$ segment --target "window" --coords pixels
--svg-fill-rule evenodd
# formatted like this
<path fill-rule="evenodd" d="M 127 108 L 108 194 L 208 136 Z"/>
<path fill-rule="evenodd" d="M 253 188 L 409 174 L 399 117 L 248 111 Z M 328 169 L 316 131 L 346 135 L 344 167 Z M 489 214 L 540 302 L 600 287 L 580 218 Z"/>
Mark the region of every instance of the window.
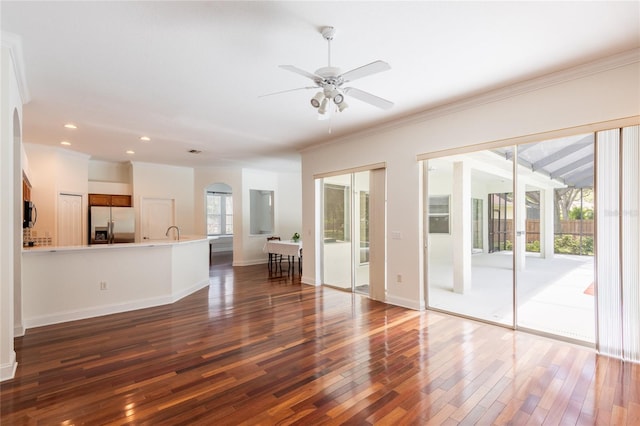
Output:
<path fill-rule="evenodd" d="M 351 204 L 350 200 L 351 194 L 351 190 L 349 186 L 333 184 L 324 184 L 324 242 L 346 242 L 350 241 L 350 208 Z"/>
<path fill-rule="evenodd" d="M 266 190 L 258 190 L 250 189 L 250 234 L 254 235 L 267 234 L 273 233 L 274 225 L 274 191 Z"/>
<path fill-rule="evenodd" d="M 428 217 L 429 219 L 429 233 L 434 234 L 446 234 L 450 233 L 449 223 L 450 221 L 450 195 L 444 196 L 435 196 L 429 197 Z"/>
<path fill-rule="evenodd" d="M 207 231 L 208 235 L 233 235 L 233 211 L 232 194 L 230 193 L 216 192 L 207 192 Z"/>

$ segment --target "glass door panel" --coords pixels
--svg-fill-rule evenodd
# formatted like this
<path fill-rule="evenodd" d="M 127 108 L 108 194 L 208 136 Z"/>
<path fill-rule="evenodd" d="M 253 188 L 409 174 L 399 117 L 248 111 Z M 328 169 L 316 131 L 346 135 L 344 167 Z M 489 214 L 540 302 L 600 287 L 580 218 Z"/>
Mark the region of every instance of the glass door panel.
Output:
<path fill-rule="evenodd" d="M 593 243 L 594 235 L 594 195 L 593 188 L 594 166 L 594 134 L 584 134 L 570 137 L 518 146 L 518 188 L 525 193 L 515 210 L 527 212 L 522 226 L 517 226 L 518 235 L 516 247 L 517 255 L 517 326 L 584 342 L 595 342 L 594 257 Z"/>
<path fill-rule="evenodd" d="M 511 201 L 513 190 L 513 163 L 510 149 L 502 152 L 484 151 L 428 160 L 426 166 L 427 174 L 427 215 L 425 222 L 428 229 L 427 240 L 427 257 L 428 303 L 429 307 L 505 325 L 513 326 L 513 207 Z"/>
<path fill-rule="evenodd" d="M 323 283 L 335 287 L 352 290 L 352 240 L 351 233 L 352 189 L 351 174 L 323 178 L 323 269 Z"/>
<path fill-rule="evenodd" d="M 358 241 L 357 248 L 354 244 L 354 258 L 353 263 L 355 266 L 355 277 L 353 290 L 357 293 L 369 295 L 369 225 L 370 171 L 355 173 L 353 176 L 355 192 L 353 201 L 355 206 L 353 220 L 359 225 L 353 227 L 356 234 L 354 240 Z"/>

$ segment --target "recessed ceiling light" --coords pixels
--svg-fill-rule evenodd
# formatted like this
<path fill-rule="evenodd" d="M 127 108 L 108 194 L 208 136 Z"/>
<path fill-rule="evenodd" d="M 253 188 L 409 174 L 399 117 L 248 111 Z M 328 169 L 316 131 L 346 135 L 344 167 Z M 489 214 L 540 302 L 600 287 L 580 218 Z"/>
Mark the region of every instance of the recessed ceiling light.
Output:
<path fill-rule="evenodd" d="M 60 144 L 66 146 L 70 146 L 71 144 L 70 142 L 66 141 L 61 141 Z"/>
<path fill-rule="evenodd" d="M 141 136 L 140 139 L 142 141 L 150 141 L 151 139 L 150 137 L 146 136 Z"/>
<path fill-rule="evenodd" d="M 136 153 L 132 150 L 127 150 L 126 153 L 131 155 Z"/>
<path fill-rule="evenodd" d="M 68 123 L 64 125 L 65 128 L 70 129 L 77 129 L 77 126 L 71 123 Z"/>

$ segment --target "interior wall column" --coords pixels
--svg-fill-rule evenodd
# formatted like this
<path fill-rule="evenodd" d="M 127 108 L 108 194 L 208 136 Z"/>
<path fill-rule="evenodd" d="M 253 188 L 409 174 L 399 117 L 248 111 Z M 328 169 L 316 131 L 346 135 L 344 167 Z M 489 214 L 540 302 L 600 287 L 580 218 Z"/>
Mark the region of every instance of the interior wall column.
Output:
<path fill-rule="evenodd" d="M 554 230 L 555 226 L 554 207 L 554 188 L 548 188 L 541 191 L 541 213 L 540 236 L 540 253 L 542 258 L 549 259 L 554 258 Z"/>
<path fill-rule="evenodd" d="M 451 203 L 451 231 L 453 243 L 453 284 L 454 292 L 459 293 L 465 293 L 471 289 L 471 256 L 472 252 L 471 213 L 471 186 L 470 169 L 469 165 L 462 161 L 453 163 L 453 191 Z"/>
<path fill-rule="evenodd" d="M 16 254 L 14 241 L 15 237 L 14 227 L 16 227 L 14 213 L 15 193 L 14 172 L 14 140 L 13 117 L 14 110 L 10 96 L 12 91 L 10 79 L 12 75 L 13 63 L 8 49 L 3 46 L 1 50 L 0 73 L 1 77 L 0 82 L 0 210 L 0 381 L 13 378 L 17 367 L 16 356 L 14 349 L 14 285 L 15 257 L 22 255 L 18 250 Z"/>

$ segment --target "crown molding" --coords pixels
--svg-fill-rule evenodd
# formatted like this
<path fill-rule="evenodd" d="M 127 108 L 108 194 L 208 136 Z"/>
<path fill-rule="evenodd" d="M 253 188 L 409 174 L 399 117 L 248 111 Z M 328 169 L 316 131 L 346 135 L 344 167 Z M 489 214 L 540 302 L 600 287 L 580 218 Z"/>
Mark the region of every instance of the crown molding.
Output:
<path fill-rule="evenodd" d="M 581 65 L 562 70 L 473 96 L 460 100 L 441 105 L 403 117 L 385 122 L 342 136 L 303 148 L 299 152 L 307 152 L 326 146 L 356 138 L 427 121 L 443 116 L 506 99 L 552 86 L 593 75 L 635 63 L 640 62 L 640 48 L 636 48 Z"/>
<path fill-rule="evenodd" d="M 25 69 L 22 46 L 22 41 L 21 37 L 15 34 L 2 31 L 1 36 L 1 44 L 3 48 L 7 48 L 12 59 L 18 87 L 23 104 L 27 104 L 31 99 L 27 83 Z"/>

